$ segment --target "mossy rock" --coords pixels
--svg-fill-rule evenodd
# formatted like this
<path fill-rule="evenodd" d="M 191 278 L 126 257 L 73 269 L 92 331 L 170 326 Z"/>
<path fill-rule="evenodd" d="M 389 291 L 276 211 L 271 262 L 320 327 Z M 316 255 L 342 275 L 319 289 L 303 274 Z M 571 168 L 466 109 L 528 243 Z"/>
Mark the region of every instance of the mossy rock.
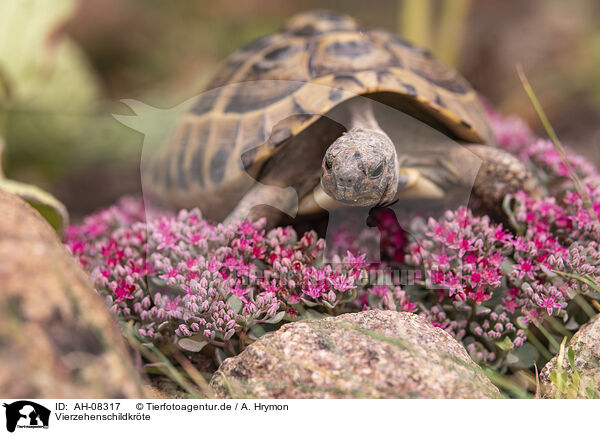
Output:
<path fill-rule="evenodd" d="M 573 352 L 573 362 L 579 378 L 578 383 L 574 382 L 574 370 L 567 355 L 563 357 L 562 368 L 558 367 L 558 355 L 551 359 L 543 369 L 540 375 L 541 394 L 543 398 L 566 398 L 566 394 L 562 394 L 558 391 L 556 383 L 551 380 L 552 374 L 561 372 L 565 375 L 567 380 L 566 389 L 573 389 L 568 393 L 577 398 L 600 398 L 600 313 L 580 328 L 567 345 Z"/>
<path fill-rule="evenodd" d="M 143 397 L 146 393 L 141 379 L 135 369 L 117 324 L 79 265 L 63 245 L 52 228 L 32 207 L 17 197 L 0 189 L 0 361 L 2 368 L 0 372 L 0 395 L 4 397 L 23 398 L 92 398 Z"/>
<path fill-rule="evenodd" d="M 285 325 L 279 330 L 264 336 L 251 345 L 238 356 L 225 360 L 213 377 L 211 384 L 217 397 L 280 398 L 499 398 L 499 391 L 483 374 L 481 370 L 470 358 L 462 345 L 442 329 L 435 327 L 421 317 L 410 313 L 377 310 L 342 315 L 334 318 L 302 321 Z"/>

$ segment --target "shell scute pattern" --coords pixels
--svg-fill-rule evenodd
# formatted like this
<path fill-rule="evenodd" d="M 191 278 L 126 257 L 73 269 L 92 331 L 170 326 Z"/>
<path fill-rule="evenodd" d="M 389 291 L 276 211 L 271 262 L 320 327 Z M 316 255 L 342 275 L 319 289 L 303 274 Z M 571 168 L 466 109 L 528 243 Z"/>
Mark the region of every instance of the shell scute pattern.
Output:
<path fill-rule="evenodd" d="M 187 154 L 190 165 L 190 177 L 192 181 L 197 183 L 200 187 L 204 187 L 204 177 L 205 171 L 204 167 L 205 163 L 205 148 L 206 147 L 199 145 L 205 143 L 208 137 L 209 129 L 201 124 L 196 126 L 195 130 L 199 132 L 196 136 L 197 144 L 196 146 L 191 146 Z"/>
<path fill-rule="evenodd" d="M 329 32 L 342 31 L 357 30 L 358 26 L 357 22 L 349 16 L 325 10 L 317 10 L 299 14 L 291 18 L 284 26 L 282 30 L 293 35 L 307 37 Z"/>
<path fill-rule="evenodd" d="M 235 90 L 229 100 L 223 112 L 230 113 L 243 113 L 261 110 L 295 93 L 298 89 L 304 85 L 305 81 L 290 81 L 282 79 L 273 81 L 266 83 L 263 81 L 252 81 L 231 85 Z"/>
<path fill-rule="evenodd" d="M 207 92 L 200 95 L 198 99 L 191 109 L 191 113 L 197 115 L 202 115 L 210 111 L 213 107 L 213 106 L 219 95 L 219 93 L 216 89 L 215 91 Z"/>
<path fill-rule="evenodd" d="M 362 70 L 383 68 L 401 64 L 396 57 L 382 46 L 369 37 L 368 33 L 356 32 L 337 32 L 322 36 L 315 47 L 314 53 L 311 57 L 310 70 L 314 78 L 334 72 L 349 74 Z"/>
<path fill-rule="evenodd" d="M 354 20 L 347 16 L 324 11 L 296 15 L 277 33 L 263 37 L 234 52 L 209 85 L 210 90 L 199 97 L 163 152 L 159 154 L 155 163 L 165 169 L 150 171 L 151 190 L 174 205 L 181 207 L 197 206 L 199 201 L 209 202 L 232 186 L 238 190 L 242 171 L 258 171 L 261 165 L 289 141 L 334 107 L 357 95 L 380 93 L 397 96 L 396 101 L 414 106 L 435 119 L 457 138 L 468 141 L 493 143 L 492 136 L 474 91 L 459 74 L 436 59 L 427 51 L 382 30 L 362 31 Z"/>

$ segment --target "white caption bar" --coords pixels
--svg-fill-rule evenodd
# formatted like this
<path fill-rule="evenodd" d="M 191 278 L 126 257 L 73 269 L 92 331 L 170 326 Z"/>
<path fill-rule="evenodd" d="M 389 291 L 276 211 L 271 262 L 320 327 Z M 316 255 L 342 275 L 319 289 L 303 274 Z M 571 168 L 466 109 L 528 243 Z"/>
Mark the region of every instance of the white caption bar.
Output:
<path fill-rule="evenodd" d="M 175 431 L 193 429 L 194 433 L 250 434 L 337 433 L 354 433 L 365 435 L 389 433 L 400 434 L 428 434 L 455 433 L 451 429 L 459 430 L 461 434 L 507 434 L 516 430 L 520 433 L 570 433 L 576 424 L 568 415 L 577 415 L 576 429 L 580 434 L 587 427 L 591 429 L 600 401 L 588 400 L 557 401 L 541 400 L 219 400 L 157 400 L 153 399 L 127 400 L 24 400 L 0 399 L 4 406 L 0 411 L 0 433 L 29 434 L 113 434 L 130 433 L 170 435 Z"/>

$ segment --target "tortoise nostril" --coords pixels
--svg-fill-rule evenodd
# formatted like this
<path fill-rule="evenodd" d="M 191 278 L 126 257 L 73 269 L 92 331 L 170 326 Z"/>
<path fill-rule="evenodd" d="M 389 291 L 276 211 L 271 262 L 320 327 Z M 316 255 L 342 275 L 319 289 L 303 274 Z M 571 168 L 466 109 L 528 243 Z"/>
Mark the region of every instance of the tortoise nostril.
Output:
<path fill-rule="evenodd" d="M 340 174 L 337 179 L 339 187 L 352 187 L 356 182 L 356 177 L 352 174 Z"/>

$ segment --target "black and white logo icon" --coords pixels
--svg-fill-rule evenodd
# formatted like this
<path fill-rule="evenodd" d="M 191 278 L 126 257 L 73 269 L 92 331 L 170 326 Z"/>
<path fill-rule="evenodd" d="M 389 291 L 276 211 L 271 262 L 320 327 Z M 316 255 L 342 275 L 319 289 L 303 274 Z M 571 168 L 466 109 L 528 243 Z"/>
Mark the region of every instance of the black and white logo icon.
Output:
<path fill-rule="evenodd" d="M 43 428 L 47 429 L 49 425 L 49 420 L 51 411 L 43 406 L 31 401 L 22 400 L 8 404 L 4 404 L 6 416 L 6 429 L 11 433 L 15 431 L 15 429 L 30 429 Z"/>

